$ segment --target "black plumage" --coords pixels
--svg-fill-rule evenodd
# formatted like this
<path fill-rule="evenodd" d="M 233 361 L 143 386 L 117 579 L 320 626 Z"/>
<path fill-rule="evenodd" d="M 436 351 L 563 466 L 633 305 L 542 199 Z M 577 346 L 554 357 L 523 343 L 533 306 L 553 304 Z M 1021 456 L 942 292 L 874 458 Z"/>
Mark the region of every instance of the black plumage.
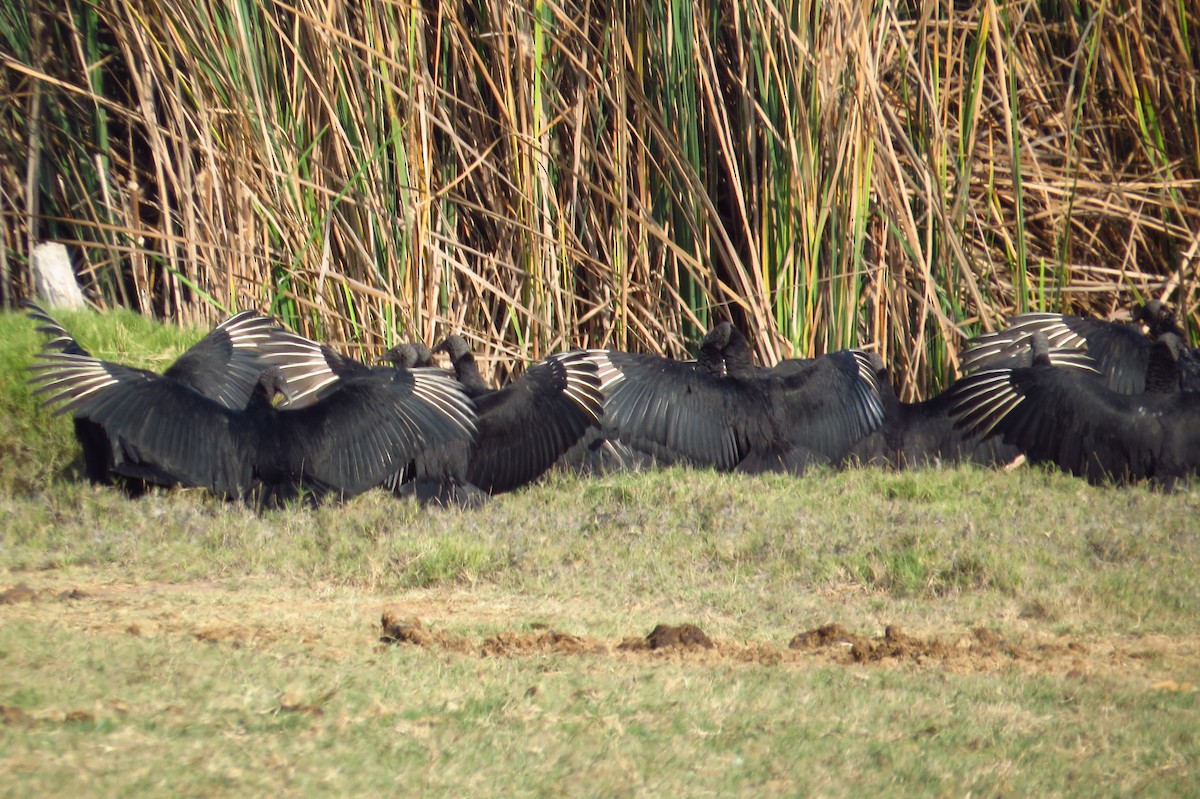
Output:
<path fill-rule="evenodd" d="M 1029 460 L 1056 464 L 1060 468 L 1095 483 L 1149 478 L 1168 483 L 1200 469 L 1200 394 L 1179 391 L 1178 360 L 1181 344 L 1173 333 L 1160 336 L 1148 355 L 1143 394 L 1125 394 L 1113 390 L 1098 370 L 1079 365 L 1053 365 L 1047 356 L 1050 345 L 1040 332 L 1029 339 L 1031 366 L 979 370 L 960 381 L 954 389 L 953 412 L 964 429 L 976 434 L 999 436 L 1025 453 Z"/>
<path fill-rule="evenodd" d="M 45 353 L 31 368 L 46 404 L 61 404 L 57 413 L 72 412 L 102 428 L 114 451 L 114 473 L 151 482 L 205 487 L 219 496 L 277 503 L 307 491 L 316 500 L 328 495 L 347 497 L 378 485 L 431 446 L 435 448 L 474 437 L 473 410 L 457 383 L 442 376 L 387 369 L 341 378 L 337 388 L 304 408 L 282 411 L 273 405 L 277 393 L 286 393 L 286 380 L 276 366 L 261 371 L 244 409 L 231 409 L 177 379 L 77 354 Z"/>
<path fill-rule="evenodd" d="M 1044 335 L 1051 361 L 1058 362 L 1062 351 L 1079 351 L 1087 354 L 1105 377 L 1108 387 L 1120 393 L 1137 394 L 1146 390 L 1145 377 L 1152 347 L 1161 335 L 1172 334 L 1183 340 L 1185 336 L 1172 312 L 1160 301 L 1150 301 L 1133 313 L 1133 324 L 1106 321 L 1093 318 L 1049 313 L 1029 313 L 1013 317 L 1007 329 L 977 337 L 970 343 L 961 364 L 965 373 L 987 368 L 1031 365 L 1027 337 L 1036 332 Z M 1188 391 L 1200 391 L 1200 359 L 1192 349 L 1181 347 L 1177 371 L 1181 388 Z M 1143 323 L 1149 333 L 1143 332 Z"/>
<path fill-rule="evenodd" d="M 269 364 L 261 358 L 264 347 L 290 334 L 278 327 L 272 319 L 246 310 L 224 321 L 184 353 L 163 373 L 163 377 L 173 380 L 229 409 L 240 410 L 246 407 L 263 371 Z M 146 463 L 138 467 L 124 461 L 120 447 L 115 448 L 104 429 L 83 412 L 74 414 L 74 428 L 83 453 L 85 474 L 91 481 L 106 484 L 116 481 L 133 494 L 140 493 L 148 484 L 167 485 L 172 483 L 169 475 L 156 472 Z M 44 347 L 44 351 L 90 358 L 90 353 L 51 315 L 33 302 L 27 301 L 28 315 L 39 324 L 36 330 L 51 337 Z"/>
<path fill-rule="evenodd" d="M 432 350 L 433 353 L 444 352 L 449 358 L 456 378 L 468 395 L 474 399 L 490 393 L 494 390 L 483 380 L 473 354 L 464 337 L 456 334 L 448 336 Z"/>
<path fill-rule="evenodd" d="M 278 367 L 289 388 L 289 394 L 285 404 L 288 409 L 296 410 L 318 401 L 339 388 L 340 381 L 354 377 L 365 377 L 377 371 L 383 371 L 394 367 L 371 366 L 298 334 L 289 332 L 284 336 L 277 337 L 259 355 L 265 363 Z M 395 353 L 400 360 L 406 357 L 404 351 Z"/>
<path fill-rule="evenodd" d="M 600 426 L 586 431 L 578 443 L 562 456 L 556 465 L 568 471 L 584 474 L 600 474 L 624 471 L 635 471 L 660 465 L 667 465 L 681 461 L 678 454 L 640 436 L 621 436 L 621 430 L 605 418 Z M 639 364 L 649 367 L 661 360 L 658 356 L 638 355 L 610 350 L 593 350 L 586 353 L 598 367 L 606 403 L 611 389 L 624 380 L 624 375 L 614 362 Z M 714 341 L 708 341 L 700 349 L 698 360 L 672 361 L 676 368 L 702 371 L 717 378 L 727 376 L 726 363 L 719 344 Z M 734 351 L 731 360 L 735 367 L 741 362 L 755 368 L 747 346 L 745 352 Z"/>
<path fill-rule="evenodd" d="M 290 412 L 302 409 L 340 390 L 344 381 L 397 372 L 409 373 L 423 380 L 434 380 L 451 383 L 466 398 L 466 393 L 450 371 L 432 367 L 408 367 L 408 363 L 430 362 L 431 354 L 425 345 L 400 345 L 383 356 L 392 366 L 370 366 L 298 334 L 290 333 L 286 338 L 273 342 L 262 358 L 280 369 L 289 387 L 289 397 L 280 409 Z M 381 486 L 403 496 L 413 496 L 423 503 L 445 505 L 476 506 L 487 499 L 467 483 L 468 457 L 475 438 L 457 437 L 430 442 L 412 459 L 382 481 Z M 474 423 L 474 403 L 467 397 L 472 409 L 472 423 Z"/>
<path fill-rule="evenodd" d="M 754 366 L 744 337 L 726 321 L 706 334 L 694 363 L 614 351 L 593 351 L 596 358 L 617 374 L 606 391 L 604 436 L 662 462 L 711 467 L 720 470 L 799 472 L 812 464 L 840 462 L 854 444 L 877 428 L 884 417 L 869 356 L 859 350 L 848 350 L 766 371 Z"/>
<path fill-rule="evenodd" d="M 522 377 L 500 389 L 490 389 L 483 380 L 468 345 L 461 336 L 451 335 L 433 350 L 448 353 L 458 380 L 476 404 L 478 435 L 469 454 L 466 475 L 468 482 L 491 494 L 509 491 L 534 481 L 548 469 L 588 431 L 598 425 L 603 412 L 603 397 L 598 369 L 586 353 L 576 351 L 551 356 L 532 366 Z"/>
<path fill-rule="evenodd" d="M 955 427 L 955 419 L 950 413 L 954 396 L 947 391 L 926 400 L 913 403 L 903 402 L 898 398 L 888 370 L 877 360 L 876 377 L 885 418 L 878 429 L 855 444 L 848 459 L 853 462 L 902 469 L 970 463 L 989 466 L 1008 464 L 1020 455 L 1019 450 L 997 438 L 971 434 Z"/>
<path fill-rule="evenodd" d="M 263 371 L 270 363 L 261 356 L 271 342 L 282 341 L 292 334 L 278 327 L 274 320 L 251 311 L 244 311 L 229 317 L 186 351 L 162 375 L 175 380 L 229 408 L 244 408 Z M 90 353 L 51 315 L 33 302 L 26 301 L 29 316 L 38 323 L 38 331 L 51 337 L 44 349 L 90 357 Z"/>

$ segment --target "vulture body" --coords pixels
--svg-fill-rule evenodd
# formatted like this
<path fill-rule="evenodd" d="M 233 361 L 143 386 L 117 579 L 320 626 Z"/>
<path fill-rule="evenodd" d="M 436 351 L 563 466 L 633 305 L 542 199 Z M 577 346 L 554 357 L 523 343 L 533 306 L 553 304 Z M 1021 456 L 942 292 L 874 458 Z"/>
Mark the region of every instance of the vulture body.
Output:
<path fill-rule="evenodd" d="M 1182 345 L 1174 334 L 1161 335 L 1149 354 L 1142 394 L 1126 394 L 1113 390 L 1098 369 L 1077 365 L 1053 365 L 1047 356 L 1049 345 L 1041 333 L 1031 337 L 1031 365 L 980 370 L 961 380 L 954 390 L 953 412 L 962 428 L 974 434 L 997 436 L 1020 449 L 1031 461 L 1048 463 L 1095 483 L 1150 479 L 1168 484 L 1200 469 L 1200 394 L 1179 390 L 1178 356 Z"/>
<path fill-rule="evenodd" d="M 453 505 L 468 507 L 479 505 L 487 498 L 467 483 L 468 457 L 476 435 L 474 403 L 452 373 L 439 368 L 407 365 L 431 362 L 431 354 L 426 346 L 414 343 L 398 345 L 383 356 L 393 366 L 370 366 L 297 334 L 290 334 L 287 339 L 273 344 L 263 358 L 281 371 L 290 390 L 282 409 L 287 412 L 296 412 L 341 390 L 345 382 L 369 377 L 402 374 L 418 380 L 453 386 L 455 394 L 464 398 L 471 409 L 471 435 L 443 437 L 429 443 L 380 482 L 381 486 L 403 496 L 413 496 L 424 504 Z"/>
<path fill-rule="evenodd" d="M 268 363 L 262 357 L 262 347 L 289 334 L 278 327 L 272 319 L 248 311 L 239 313 L 224 321 L 179 357 L 162 375 L 229 409 L 240 410 L 246 407 Z M 73 420 L 76 434 L 82 448 L 85 473 L 90 481 L 102 484 L 119 483 L 133 495 L 145 490 L 147 484 L 172 485 L 169 475 L 158 473 L 145 464 L 138 468 L 123 460 L 102 427 L 84 413 L 76 413 Z M 28 315 L 38 324 L 37 331 L 50 336 L 42 351 L 89 358 L 91 354 L 49 313 L 34 303 L 27 302 Z M 118 462 L 125 468 L 116 470 Z"/>
<path fill-rule="evenodd" d="M 281 411 L 274 401 L 290 389 L 281 369 L 268 364 L 272 347 L 291 348 L 300 337 L 278 328 L 271 319 L 247 312 L 230 317 L 161 374 L 93 358 L 47 312 L 35 307 L 30 314 L 52 338 L 31 368 L 37 394 L 74 417 L 89 477 L 100 482 L 119 482 L 134 490 L 150 485 L 203 486 L 219 496 L 279 503 L 306 491 L 318 499 L 326 495 L 350 496 L 385 480 L 389 474 L 430 450 L 449 447 L 474 436 L 472 404 L 453 380 L 441 375 L 361 367 L 300 409 Z"/>
<path fill-rule="evenodd" d="M 528 484 L 537 479 L 590 430 L 599 425 L 604 401 L 598 367 L 586 353 L 578 351 L 551 356 L 531 367 L 522 377 L 500 389 L 491 389 L 483 380 L 465 339 L 454 334 L 434 349 L 449 354 L 458 380 L 476 405 L 478 434 L 467 459 L 466 480 L 489 494 L 505 492 Z"/>
<path fill-rule="evenodd" d="M 898 469 L 953 465 L 959 463 L 993 466 L 1008 464 L 1020 455 L 1019 450 L 997 438 L 987 438 L 957 429 L 952 414 L 953 394 L 946 392 L 921 402 L 907 403 L 899 400 L 887 370 L 880 365 L 876 375 L 885 419 L 879 428 L 856 444 L 849 459 L 858 463 L 885 466 Z"/>
<path fill-rule="evenodd" d="M 806 362 L 796 362 L 780 371 L 755 368 L 745 338 L 726 321 L 705 335 L 695 363 L 615 351 L 591 351 L 606 373 L 614 374 L 606 389 L 603 438 L 663 464 L 678 463 L 727 471 L 782 471 L 798 473 L 813 464 L 836 463 L 845 457 L 855 443 L 878 427 L 884 417 L 869 356 L 859 350 L 845 350 Z"/>
<path fill-rule="evenodd" d="M 81 355 L 46 353 L 30 368 L 46 402 L 84 418 L 101 430 L 112 447 L 114 474 L 158 484 L 203 487 L 221 497 L 277 504 L 307 492 L 317 500 L 329 495 L 346 498 L 378 485 L 428 448 L 474 435 L 472 406 L 454 383 L 439 377 L 394 370 L 343 379 L 338 389 L 300 410 L 279 410 L 274 404 L 275 394 L 287 392 L 281 370 L 269 366 L 259 376 L 245 409 L 230 409 L 173 378 Z"/>

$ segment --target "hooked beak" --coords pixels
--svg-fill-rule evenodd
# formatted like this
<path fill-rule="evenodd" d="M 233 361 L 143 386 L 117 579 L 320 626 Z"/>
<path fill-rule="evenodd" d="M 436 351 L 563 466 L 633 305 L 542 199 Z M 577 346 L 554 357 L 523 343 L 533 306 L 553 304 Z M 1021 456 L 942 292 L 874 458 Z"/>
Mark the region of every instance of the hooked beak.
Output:
<path fill-rule="evenodd" d="M 293 398 L 290 391 L 285 387 L 280 387 L 273 392 L 270 401 L 272 407 L 277 409 L 288 406 Z"/>

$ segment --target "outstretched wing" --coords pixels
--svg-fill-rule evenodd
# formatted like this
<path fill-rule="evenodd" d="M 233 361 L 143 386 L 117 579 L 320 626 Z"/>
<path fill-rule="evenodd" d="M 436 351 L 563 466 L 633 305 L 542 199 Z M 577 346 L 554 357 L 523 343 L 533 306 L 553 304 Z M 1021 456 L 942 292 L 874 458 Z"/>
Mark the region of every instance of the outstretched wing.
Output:
<path fill-rule="evenodd" d="M 345 378 L 365 376 L 371 373 L 371 367 L 339 353 L 331 348 L 289 331 L 281 330 L 261 344 L 259 357 L 266 364 L 278 366 L 283 374 L 289 390 L 289 397 L 286 407 L 295 410 L 312 404 L 335 389 L 338 381 Z"/>
<path fill-rule="evenodd" d="M 276 325 L 274 320 L 246 310 L 224 321 L 184 353 L 165 372 L 163 376 L 173 379 L 202 395 L 215 400 L 226 408 L 239 410 L 245 408 L 260 375 L 269 364 L 261 358 L 262 348 L 273 342 L 286 342 L 291 334 Z M 29 316 L 38 322 L 38 331 L 51 337 L 44 346 L 45 351 L 56 350 L 67 354 L 91 356 L 58 321 L 35 303 L 27 302 Z"/>
<path fill-rule="evenodd" d="M 599 369 L 585 352 L 572 352 L 550 357 L 529 369 L 521 378 L 502 389 L 476 397 L 479 435 L 467 472 L 468 481 L 490 493 L 509 491 L 533 481 L 548 469 L 583 436 L 588 429 L 599 424 L 604 411 Z"/>
<path fill-rule="evenodd" d="M 172 378 L 201 394 L 215 400 L 225 407 L 236 410 L 245 408 L 261 374 L 270 364 L 263 357 L 263 348 L 273 341 L 280 340 L 292 335 L 278 326 L 274 320 L 251 311 L 245 311 L 228 318 L 180 356 L 164 373 L 165 377 Z"/>
<path fill-rule="evenodd" d="M 1044 333 L 1049 344 L 1051 363 L 1064 366 L 1071 356 L 1059 352 L 1065 350 L 1084 352 L 1091 358 L 1106 377 L 1108 386 L 1119 393 L 1133 394 L 1145 391 L 1145 377 L 1152 341 L 1135 326 L 1084 317 L 1049 313 L 1028 313 L 1013 317 L 1007 329 L 977 337 L 972 341 L 963 357 L 962 368 L 967 373 L 987 368 L 1012 367 L 1027 367 L 1032 365 L 1027 340 L 1033 333 Z"/>
<path fill-rule="evenodd" d="M 36 330 L 41 333 L 50 337 L 44 345 L 44 351 L 57 351 L 69 354 L 87 356 L 91 356 L 58 321 L 39 305 L 31 300 L 25 300 L 24 304 L 27 309 L 28 316 L 38 323 Z"/>
<path fill-rule="evenodd" d="M 985 370 L 966 377 L 954 386 L 952 411 L 960 427 L 982 435 L 999 435 L 1035 461 L 1053 463 L 1065 470 L 1094 482 L 1168 476 L 1172 465 L 1162 458 L 1169 443 L 1164 422 L 1173 418 L 1195 417 L 1196 400 L 1187 394 L 1121 394 L 1110 389 L 1099 375 L 1084 369 L 1039 365 L 1025 368 Z"/>
<path fill-rule="evenodd" d="M 40 386 L 35 391 L 47 405 L 58 404 L 56 414 L 72 412 L 78 421 L 85 421 L 98 436 L 102 430 L 110 445 L 113 473 L 143 480 L 154 474 L 154 482 L 206 487 L 221 495 L 240 495 L 247 486 L 248 472 L 230 410 L 171 378 L 86 356 L 46 352 L 30 367 L 34 374 L 31 382 Z"/>
<path fill-rule="evenodd" d="M 856 443 L 867 437 L 883 423 L 884 413 L 875 367 L 867 353 L 854 348 L 828 354 L 802 365 L 798 363 L 783 373 L 768 374 L 765 378 L 769 383 L 784 441 L 804 457 L 797 465 L 789 463 L 786 448 L 782 452 L 784 467 L 790 469 L 814 461 L 838 461 L 847 456 Z"/>
<path fill-rule="evenodd" d="M 412 461 L 442 450 L 467 451 L 476 435 L 474 406 L 455 380 L 435 370 L 401 370 L 385 369 L 339 380 L 336 388 L 311 405 L 300 409 L 274 411 L 277 445 L 284 451 L 283 465 L 290 474 L 302 475 L 304 483 L 349 496 L 382 484 Z"/>
<path fill-rule="evenodd" d="M 765 396 L 741 382 L 714 375 L 693 363 L 616 351 L 593 351 L 593 356 L 604 360 L 603 368 L 618 371 L 620 376 L 612 379 L 606 394 L 604 426 L 607 435 L 667 463 L 680 462 L 730 471 L 744 459 L 754 441 L 770 437 L 769 404 Z"/>

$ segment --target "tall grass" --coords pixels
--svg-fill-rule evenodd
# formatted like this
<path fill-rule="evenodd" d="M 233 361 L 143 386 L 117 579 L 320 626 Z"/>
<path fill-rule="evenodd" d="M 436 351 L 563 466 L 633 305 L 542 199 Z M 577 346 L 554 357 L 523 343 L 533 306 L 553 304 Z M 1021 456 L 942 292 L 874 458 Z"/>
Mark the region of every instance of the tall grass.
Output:
<path fill-rule="evenodd" d="M 752 333 L 760 358 L 816 353 L 852 344 L 877 346 L 911 395 L 951 373 L 964 338 L 1028 307 L 1120 314 L 1131 299 L 1168 298 L 1196 325 L 1200 139 L 1196 0 L 1151 5 L 1105 2 L 926 3 L 838 0 L 731 4 L 699 0 L 599 3 L 584 0 L 335 3 L 210 0 L 169 8 L 148 0 L 34 2 L 0 7 L 0 190 L 5 304 L 28 292 L 27 256 L 34 241 L 51 237 L 73 245 L 82 279 L 95 300 L 194 322 L 246 305 L 270 309 L 303 332 L 371 352 L 408 336 L 429 339 L 461 328 L 501 364 L 576 344 L 678 353 L 715 318 L 731 318 Z"/>

